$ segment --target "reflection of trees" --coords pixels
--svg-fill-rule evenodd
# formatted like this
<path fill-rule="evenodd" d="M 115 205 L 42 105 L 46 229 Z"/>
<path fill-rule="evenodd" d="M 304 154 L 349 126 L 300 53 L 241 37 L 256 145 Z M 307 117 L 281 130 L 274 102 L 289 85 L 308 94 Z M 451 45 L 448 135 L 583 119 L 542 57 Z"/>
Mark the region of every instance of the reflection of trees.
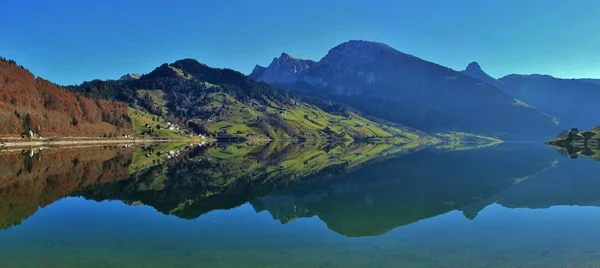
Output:
<path fill-rule="evenodd" d="M 50 149 L 39 152 L 28 151 L 24 152 L 0 152 L 0 229 L 6 228 L 19 223 L 37 211 L 38 207 L 44 207 L 76 190 L 93 184 L 110 182 L 125 178 L 129 175 L 128 166 L 131 161 L 131 155 L 128 151 L 107 147 L 97 147 L 82 149 L 66 149 L 56 150 Z"/>
<path fill-rule="evenodd" d="M 186 157 L 168 162 L 160 166 L 155 166 L 132 175 L 129 180 L 106 185 L 97 185 L 83 189 L 78 194 L 94 200 L 115 199 L 122 200 L 127 203 L 142 203 L 152 206 L 162 213 L 175 215 L 182 218 L 195 218 L 214 209 L 226 209 L 236 207 L 257 197 L 266 195 L 274 190 L 293 184 L 310 180 L 323 179 L 346 172 L 377 159 L 417 150 L 421 148 L 405 148 L 401 145 L 379 144 L 360 144 L 328 146 L 311 144 L 271 143 L 266 145 L 247 145 L 243 144 L 215 145 L 203 153 L 197 153 L 199 148 L 189 151 Z M 367 157 L 369 152 L 374 153 Z"/>

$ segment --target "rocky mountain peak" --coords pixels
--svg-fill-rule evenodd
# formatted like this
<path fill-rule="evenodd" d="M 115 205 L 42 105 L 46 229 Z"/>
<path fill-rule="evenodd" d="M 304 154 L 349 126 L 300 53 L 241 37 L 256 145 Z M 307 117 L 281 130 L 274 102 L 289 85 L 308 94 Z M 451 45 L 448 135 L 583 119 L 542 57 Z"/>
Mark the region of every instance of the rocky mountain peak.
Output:
<path fill-rule="evenodd" d="M 249 76 L 252 78 L 269 83 L 292 83 L 296 81 L 301 73 L 311 68 L 315 63 L 315 61 L 299 59 L 283 52 L 280 57 L 275 57 L 267 68 L 257 65 Z"/>
<path fill-rule="evenodd" d="M 373 59 L 387 56 L 391 54 L 402 54 L 402 53 L 385 44 L 381 43 L 368 41 L 358 40 L 350 40 L 339 45 L 329 50 L 328 54 L 325 57 L 325 59 L 330 58 L 334 58 L 338 59 L 342 58 L 354 60 L 373 60 Z"/>
<path fill-rule="evenodd" d="M 469 63 L 465 70 L 462 73 L 471 77 L 479 80 L 490 85 L 494 86 L 498 88 L 502 88 L 502 83 L 501 83 L 496 79 L 486 73 L 479 64 L 475 61 Z"/>
<path fill-rule="evenodd" d="M 250 78 L 257 80 L 263 75 L 266 69 L 265 67 L 259 65 L 255 65 L 254 69 L 252 71 L 249 75 Z"/>
<path fill-rule="evenodd" d="M 476 61 L 472 61 L 474 62 L 469 63 L 465 71 L 482 71 L 481 67 Z"/>
<path fill-rule="evenodd" d="M 292 61 L 297 61 L 298 59 L 294 57 L 293 57 L 288 54 L 284 52 L 280 55 L 279 59 Z"/>
<path fill-rule="evenodd" d="M 136 80 L 140 78 L 141 76 L 141 74 L 133 73 L 129 73 L 120 77 L 119 80 L 125 81 Z"/>

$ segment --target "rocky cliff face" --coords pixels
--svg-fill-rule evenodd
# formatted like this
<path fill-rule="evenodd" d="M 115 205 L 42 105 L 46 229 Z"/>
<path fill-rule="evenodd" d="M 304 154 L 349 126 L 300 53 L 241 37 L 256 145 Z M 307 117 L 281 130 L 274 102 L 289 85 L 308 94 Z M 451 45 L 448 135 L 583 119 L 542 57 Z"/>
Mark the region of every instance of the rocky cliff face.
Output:
<path fill-rule="evenodd" d="M 260 78 L 264 73 L 266 69 L 265 67 L 258 65 L 256 65 L 253 70 L 249 75 L 249 77 L 255 80 L 259 80 Z"/>
<path fill-rule="evenodd" d="M 269 83 L 281 84 L 282 83 L 292 83 L 296 81 L 303 72 L 311 68 L 316 62 L 309 60 L 304 60 L 293 57 L 283 52 L 280 57 L 274 58 L 270 65 L 267 68 L 257 65 L 249 76 L 252 78 L 259 81 L 263 81 Z"/>

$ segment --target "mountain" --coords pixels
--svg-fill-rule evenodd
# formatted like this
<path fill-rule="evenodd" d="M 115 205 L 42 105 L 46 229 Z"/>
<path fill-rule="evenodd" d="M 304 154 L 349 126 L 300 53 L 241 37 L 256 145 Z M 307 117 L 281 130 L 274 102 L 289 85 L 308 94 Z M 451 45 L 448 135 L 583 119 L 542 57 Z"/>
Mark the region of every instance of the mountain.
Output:
<path fill-rule="evenodd" d="M 394 136 L 411 140 L 423 136 L 411 130 L 366 119 L 340 105 L 327 101 L 296 97 L 288 93 L 265 83 L 258 82 L 234 70 L 212 68 L 192 59 L 183 59 L 170 64 L 163 64 L 136 80 L 106 81 L 95 80 L 70 88 L 88 96 L 124 101 L 136 108 L 155 114 L 166 121 L 179 124 L 195 132 L 230 138 L 254 137 L 283 138 L 349 138 L 390 137 Z M 279 66 L 279 74 L 283 74 L 286 68 L 299 70 L 309 65 L 306 61 L 297 60 L 282 54 L 282 60 L 272 64 Z M 266 69 L 263 75 L 270 73 Z"/>
<path fill-rule="evenodd" d="M 128 73 L 128 74 L 122 76 L 118 79 L 121 80 L 127 81 L 130 80 L 136 80 L 140 78 L 141 76 L 141 74 L 132 73 Z"/>
<path fill-rule="evenodd" d="M 23 67 L 19 66 L 13 61 L 1 58 L 0 63 L 0 136 L 14 136 L 29 135 L 29 130 L 44 137 L 67 136 L 93 136 L 97 137 L 110 133 L 127 133 L 131 131 L 131 121 L 128 115 L 128 107 L 126 103 L 103 100 L 97 100 L 81 96 L 55 84 L 34 75 Z"/>
<path fill-rule="evenodd" d="M 267 68 L 257 65 L 249 77 L 259 81 L 267 81 L 270 83 L 274 83 L 278 84 L 283 83 L 291 83 L 296 82 L 299 74 L 311 68 L 315 63 L 315 61 L 298 59 L 291 56 L 283 52 L 279 58 L 274 58 Z"/>
<path fill-rule="evenodd" d="M 599 86 L 600 86 L 600 79 L 578 79 L 578 80 L 589 83 Z"/>
<path fill-rule="evenodd" d="M 581 128 L 591 128 L 600 124 L 600 120 L 593 115 L 600 114 L 600 105 L 597 104 L 600 100 L 600 86 L 594 84 L 587 81 L 575 79 L 563 79 L 557 78 L 547 75 L 519 75 L 513 74 L 498 79 L 502 84 L 502 89 L 520 100 L 537 107 L 552 116 L 558 118 L 565 129 L 574 127 Z"/>
<path fill-rule="evenodd" d="M 258 81 L 259 79 L 264 73 L 266 69 L 265 67 L 258 65 L 256 65 L 253 70 L 249 75 L 249 77 Z"/>
<path fill-rule="evenodd" d="M 483 71 L 480 65 L 476 62 L 471 62 L 462 73 L 486 83 L 490 85 L 494 86 L 498 88 L 502 88 L 502 83 L 496 79 L 492 77 Z"/>
<path fill-rule="evenodd" d="M 553 77 L 549 75 L 520 75 L 514 74 L 503 77 L 499 79 L 495 79 L 485 73 L 477 63 L 475 62 L 469 64 L 463 73 L 495 87 L 499 88 L 523 102 L 534 106 L 553 117 L 557 118 L 564 128 L 576 127 L 589 128 L 600 125 L 600 120 L 588 115 L 600 113 L 600 107 L 596 104 L 600 99 L 600 80 L 592 79 L 562 79 Z"/>
<path fill-rule="evenodd" d="M 535 108 L 518 101 L 498 88 L 481 82 L 467 75 L 401 52 L 385 44 L 365 41 L 348 41 L 332 49 L 319 61 L 295 73 L 289 71 L 281 72 L 278 64 L 272 64 L 264 70 L 262 75 L 256 79 L 297 92 L 341 102 L 347 104 L 368 114 L 429 132 L 437 132 L 451 130 L 497 136 L 510 139 L 550 137 L 556 130 L 556 125 L 552 119 Z M 273 77 L 270 73 L 284 73 L 279 77 Z M 281 62 L 280 58 L 272 62 Z"/>

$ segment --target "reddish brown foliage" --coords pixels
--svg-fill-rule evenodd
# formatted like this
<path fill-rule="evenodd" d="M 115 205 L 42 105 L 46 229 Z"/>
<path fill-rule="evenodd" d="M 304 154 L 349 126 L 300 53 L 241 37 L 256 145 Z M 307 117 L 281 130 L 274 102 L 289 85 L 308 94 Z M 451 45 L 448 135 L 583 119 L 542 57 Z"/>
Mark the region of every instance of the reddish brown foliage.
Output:
<path fill-rule="evenodd" d="M 95 100 L 78 95 L 41 78 L 36 79 L 32 73 L 11 62 L 0 60 L 0 136 L 18 136 L 25 131 L 23 121 L 28 113 L 31 119 L 31 129 L 35 132 L 47 137 L 58 136 L 101 136 L 106 133 L 121 133 L 132 128 L 128 118 L 128 105 L 124 103 L 101 100 Z"/>

